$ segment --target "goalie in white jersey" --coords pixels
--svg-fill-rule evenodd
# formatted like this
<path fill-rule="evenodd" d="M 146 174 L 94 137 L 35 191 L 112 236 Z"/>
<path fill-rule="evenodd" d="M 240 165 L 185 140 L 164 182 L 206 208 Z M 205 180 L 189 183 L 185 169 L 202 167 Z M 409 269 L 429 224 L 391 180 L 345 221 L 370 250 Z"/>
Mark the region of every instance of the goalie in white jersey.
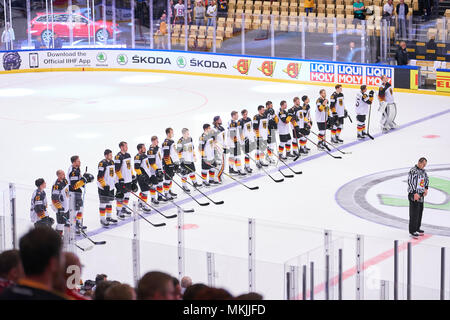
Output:
<path fill-rule="evenodd" d="M 382 131 L 385 132 L 396 128 L 397 125 L 394 120 L 395 120 L 397 112 L 397 108 L 393 96 L 393 87 L 388 81 L 387 77 L 384 74 L 381 78 L 382 84 L 379 88 L 379 91 L 378 95 L 380 103 L 379 110 L 382 114 L 380 123 Z"/>

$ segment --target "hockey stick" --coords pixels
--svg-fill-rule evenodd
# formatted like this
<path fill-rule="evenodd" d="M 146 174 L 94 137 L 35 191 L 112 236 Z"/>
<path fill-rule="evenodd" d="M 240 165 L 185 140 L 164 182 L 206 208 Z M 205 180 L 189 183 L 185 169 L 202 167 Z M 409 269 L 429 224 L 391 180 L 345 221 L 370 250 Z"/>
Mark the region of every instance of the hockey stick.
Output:
<path fill-rule="evenodd" d="M 325 143 L 326 143 L 330 145 L 335 149 L 341 153 L 344 154 L 352 154 L 352 152 L 345 152 L 336 147 L 332 144 L 329 142 L 325 140 L 324 139 Z M 314 134 L 314 135 L 318 137 L 318 134 L 317 134 L 311 130 L 309 131 Z M 328 148 L 327 147 L 328 151 L 332 151 Z"/>
<path fill-rule="evenodd" d="M 269 176 L 274 182 L 279 183 L 284 181 L 284 178 L 278 179 L 276 179 L 265 170 L 264 167 L 261 167 L 261 168 L 267 176 Z M 249 154 L 248 156 L 251 160 L 255 162 L 255 164 L 257 163 L 255 159 L 253 159 Z"/>
<path fill-rule="evenodd" d="M 132 194 L 143 202 L 149 207 L 154 210 L 158 213 L 164 217 L 168 219 L 176 218 L 177 216 L 177 214 L 172 215 L 168 216 L 164 214 L 160 211 L 154 207 L 152 206 L 148 203 L 142 200 L 136 193 L 132 192 L 130 193 Z"/>
<path fill-rule="evenodd" d="M 281 159 L 278 155 L 274 153 L 277 158 L 278 158 L 278 162 L 275 164 L 274 165 L 282 175 L 283 177 L 288 178 L 293 178 L 294 176 L 295 175 L 287 174 L 284 173 L 279 169 L 278 164 L 281 160 Z M 267 159 L 269 156 L 267 152 L 266 150 L 264 153 Z M 286 163 L 282 161 L 282 163 L 283 163 L 285 164 Z"/>
<path fill-rule="evenodd" d="M 167 198 L 164 194 L 157 190 L 155 191 L 162 197 L 174 205 L 179 209 L 184 212 L 194 212 L 194 209 L 185 209 L 178 205 L 174 200 L 175 200 L 174 198 L 170 199 Z"/>
<path fill-rule="evenodd" d="M 93 249 L 94 246 L 91 245 L 85 248 L 82 247 L 76 244 L 75 245 L 76 247 L 84 252 L 84 251 L 88 251 L 92 249 Z"/>
<path fill-rule="evenodd" d="M 228 174 L 224 171 L 223 170 L 223 174 L 224 174 L 228 177 L 237 182 L 245 187 L 250 190 L 258 190 L 259 188 L 259 186 L 257 186 L 251 187 L 247 185 L 239 180 Z"/>
<path fill-rule="evenodd" d="M 325 150 L 322 151 L 324 151 L 332 157 L 336 159 L 342 159 L 342 157 L 340 156 L 336 156 L 332 155 L 329 151 Z M 318 145 L 312 141 L 312 140 L 305 136 L 307 140 L 311 142 L 314 145 L 318 147 Z"/>
<path fill-rule="evenodd" d="M 366 135 L 373 140 L 374 140 L 374 137 L 370 135 L 369 131 L 370 125 L 371 114 L 371 110 L 372 102 L 369 107 L 369 111 L 368 122 L 367 132 Z"/>
<path fill-rule="evenodd" d="M 286 162 L 277 155 L 276 156 L 278 157 L 279 161 L 280 161 L 289 169 L 295 174 L 302 174 L 302 171 L 296 171 L 291 168 Z M 283 174 L 280 170 L 279 168 L 279 171 Z"/>
<path fill-rule="evenodd" d="M 215 201 L 213 200 L 208 196 L 200 190 L 194 185 L 186 181 L 186 183 L 187 183 L 194 188 L 205 197 L 209 200 L 216 205 L 219 205 L 224 204 L 224 201 Z M 189 169 L 192 173 L 193 171 L 191 169 L 185 166 L 185 168 Z M 177 175 L 181 177 L 181 175 L 177 173 Z"/>
<path fill-rule="evenodd" d="M 195 201 L 198 205 L 202 206 L 206 206 L 210 204 L 209 202 L 205 203 L 202 203 L 197 200 L 197 199 L 187 192 L 173 179 L 165 172 L 164 171 L 165 176 L 170 178 L 170 179 L 172 181 L 181 189 L 182 189 L 184 193 L 185 193 Z M 185 212 L 194 212 L 194 209 L 190 209 L 188 210 L 182 210 Z M 173 203 L 178 207 L 179 206 L 175 204 L 175 202 L 174 201 Z"/>
<path fill-rule="evenodd" d="M 124 204 L 122 205 L 131 211 L 131 212 L 136 213 L 143 219 L 150 224 L 155 227 L 161 227 L 166 225 L 166 223 L 161 223 L 155 224 L 150 221 L 145 217 L 139 213 L 140 212 L 135 211 L 128 206 Z"/>
<path fill-rule="evenodd" d="M 106 241 L 95 241 L 90 238 L 84 231 L 84 230 L 81 229 L 81 234 L 87 239 L 95 245 L 102 245 L 106 244 Z"/>

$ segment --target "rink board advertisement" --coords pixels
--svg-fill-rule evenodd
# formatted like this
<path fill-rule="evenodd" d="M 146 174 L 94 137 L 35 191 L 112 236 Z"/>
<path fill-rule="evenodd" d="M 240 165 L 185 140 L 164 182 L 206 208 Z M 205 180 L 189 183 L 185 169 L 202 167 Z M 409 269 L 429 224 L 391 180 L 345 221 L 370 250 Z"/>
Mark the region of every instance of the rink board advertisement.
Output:
<path fill-rule="evenodd" d="M 450 69 L 437 69 L 436 82 L 436 91 L 443 92 L 450 92 Z"/>
<path fill-rule="evenodd" d="M 186 73 L 194 73 L 237 77 L 241 78 L 287 80 L 303 82 L 338 83 L 358 86 L 364 84 L 372 86 L 380 85 L 380 76 L 386 75 L 392 84 L 394 80 L 394 68 L 385 66 L 335 63 L 326 62 L 253 57 L 173 51 L 141 50 L 83 49 L 73 50 L 47 50 L 5 52 L 1 53 L 2 64 L 1 71 L 27 70 L 57 71 L 73 69 L 90 70 L 96 69 L 103 70 L 126 69 L 127 71 L 138 70 L 164 71 Z"/>

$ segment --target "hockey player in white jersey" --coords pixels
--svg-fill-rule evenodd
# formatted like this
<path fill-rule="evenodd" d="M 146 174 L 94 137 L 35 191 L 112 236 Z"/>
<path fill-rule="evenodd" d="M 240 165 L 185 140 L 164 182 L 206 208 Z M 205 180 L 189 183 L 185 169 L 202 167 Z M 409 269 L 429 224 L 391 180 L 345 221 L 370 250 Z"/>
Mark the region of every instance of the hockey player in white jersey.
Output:
<path fill-rule="evenodd" d="M 54 224 L 54 219 L 49 216 L 47 210 L 47 202 L 45 190 L 46 186 L 46 183 L 43 178 L 40 178 L 35 181 L 35 186 L 38 188 L 34 192 L 32 196 L 31 202 L 30 215 L 31 220 L 34 224 L 35 227 L 50 227 Z"/>
<path fill-rule="evenodd" d="M 117 223 L 116 219 L 112 218 L 112 207 L 114 200 L 115 185 L 118 181 L 115 170 L 115 163 L 114 163 L 112 151 L 107 148 L 104 152 L 104 159 L 101 160 L 98 165 L 97 181 L 99 198 L 99 205 L 100 221 L 103 227 L 107 227 L 111 224 Z"/>
<path fill-rule="evenodd" d="M 340 137 L 341 132 L 343 128 L 344 120 L 346 112 L 344 101 L 344 96 L 342 92 L 342 85 L 338 84 L 335 87 L 335 91 L 330 97 L 330 109 L 332 110 L 333 122 L 333 126 L 331 132 L 331 143 L 338 143 L 342 144 L 344 142 Z"/>
<path fill-rule="evenodd" d="M 368 113 L 369 107 L 372 104 L 374 93 L 372 89 L 367 95 L 367 88 L 365 84 L 360 87 L 360 92 L 357 93 L 355 107 L 357 123 L 357 139 L 364 139 L 367 134 L 366 131 L 366 126 L 365 122 L 367 113 Z"/>
<path fill-rule="evenodd" d="M 295 157 L 291 152 L 291 146 L 292 138 L 290 133 L 292 129 L 291 130 L 291 125 L 292 115 L 287 109 L 287 102 L 284 100 L 280 102 L 280 110 L 278 114 L 279 121 L 278 124 L 278 128 L 280 141 L 279 148 L 278 152 L 281 159 L 287 160 L 287 157 Z M 284 149 L 286 149 L 286 156 L 284 156 Z"/>
<path fill-rule="evenodd" d="M 250 166 L 250 156 L 249 156 L 252 151 L 256 149 L 256 145 L 255 136 L 253 129 L 253 124 L 252 119 L 248 116 L 248 112 L 245 108 L 241 111 L 242 119 L 241 117 L 240 122 L 244 143 L 243 150 L 245 154 L 245 171 L 250 174 L 253 172 Z"/>
<path fill-rule="evenodd" d="M 52 199 L 52 208 L 56 213 L 56 219 L 57 221 L 56 230 L 61 236 L 63 235 L 64 227 L 65 226 L 70 224 L 69 205 L 69 184 L 66 178 L 63 170 L 57 170 L 56 174 L 57 178 L 52 188 L 51 201 Z"/>
<path fill-rule="evenodd" d="M 183 189 L 187 192 L 190 192 L 187 181 L 189 177 L 195 188 L 199 188 L 201 185 L 197 183 L 195 172 L 196 171 L 195 164 L 197 160 L 193 141 L 187 128 L 182 128 L 182 137 L 178 140 L 177 145 L 177 150 L 180 161 L 180 171 Z"/>
<path fill-rule="evenodd" d="M 382 84 L 379 88 L 379 92 L 378 94 L 380 105 L 378 111 L 382 112 L 382 115 L 380 123 L 382 132 L 384 133 L 397 127 L 397 125 L 394 120 L 395 120 L 397 112 L 397 108 L 393 96 L 393 87 L 388 81 L 387 77 L 384 74 L 381 78 Z"/>
<path fill-rule="evenodd" d="M 215 149 L 216 139 L 216 134 L 212 132 L 211 126 L 208 124 L 203 124 L 203 133 L 199 139 L 199 151 L 201 156 L 202 162 L 202 169 L 201 173 L 203 181 L 203 185 L 207 187 L 211 185 L 215 185 L 219 183 L 217 179 L 218 173 L 217 164 L 215 159 L 215 155 L 216 147 Z M 209 173 L 209 179 L 207 178 Z"/>

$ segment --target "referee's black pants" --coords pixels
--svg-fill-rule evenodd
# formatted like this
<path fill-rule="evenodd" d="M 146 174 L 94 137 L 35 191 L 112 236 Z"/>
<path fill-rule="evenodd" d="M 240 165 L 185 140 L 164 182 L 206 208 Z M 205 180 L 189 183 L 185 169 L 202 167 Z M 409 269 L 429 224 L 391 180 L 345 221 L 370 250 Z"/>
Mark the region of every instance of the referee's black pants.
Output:
<path fill-rule="evenodd" d="M 422 217 L 424 205 L 424 203 L 419 201 L 413 201 L 409 200 L 409 233 L 412 234 L 419 231 L 421 226 Z"/>

